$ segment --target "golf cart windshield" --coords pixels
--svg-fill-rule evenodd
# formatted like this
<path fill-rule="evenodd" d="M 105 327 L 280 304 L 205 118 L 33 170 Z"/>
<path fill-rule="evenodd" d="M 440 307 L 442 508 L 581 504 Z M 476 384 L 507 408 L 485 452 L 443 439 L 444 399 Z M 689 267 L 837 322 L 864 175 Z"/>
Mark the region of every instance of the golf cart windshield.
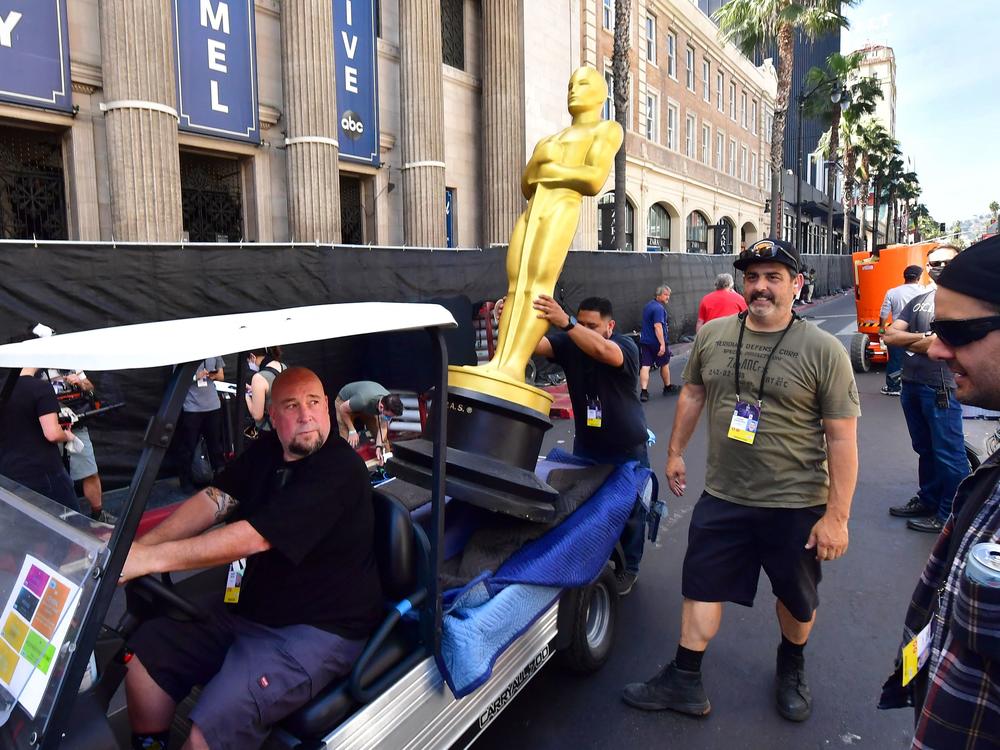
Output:
<path fill-rule="evenodd" d="M 100 574 L 107 562 L 110 527 L 95 522 L 51 500 L 6 479 L 0 478 L 0 595 L 3 608 L 0 617 L 0 719 L 4 746 L 28 748 L 46 725 L 55 694 L 64 676 L 81 624 L 81 613 L 85 613 L 94 597 Z"/>

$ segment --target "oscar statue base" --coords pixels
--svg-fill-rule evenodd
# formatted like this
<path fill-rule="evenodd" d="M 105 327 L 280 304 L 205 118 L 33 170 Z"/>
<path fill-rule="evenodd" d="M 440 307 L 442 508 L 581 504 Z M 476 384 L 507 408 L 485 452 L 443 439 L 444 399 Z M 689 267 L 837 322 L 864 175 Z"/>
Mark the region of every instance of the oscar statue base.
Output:
<path fill-rule="evenodd" d="M 455 385 L 455 371 L 475 370 L 477 368 L 450 368 L 447 416 L 446 492 L 449 496 L 486 509 L 538 522 L 550 521 L 554 516 L 558 492 L 539 479 L 534 472 L 544 434 L 552 425 L 546 414 L 523 404 Z M 406 481 L 425 487 L 430 487 L 433 449 L 431 441 L 421 438 L 396 442 L 388 467 L 390 473 Z M 546 393 L 521 383 L 519 391 L 536 391 L 544 397 L 540 399 L 529 393 L 535 406 L 550 398 Z"/>

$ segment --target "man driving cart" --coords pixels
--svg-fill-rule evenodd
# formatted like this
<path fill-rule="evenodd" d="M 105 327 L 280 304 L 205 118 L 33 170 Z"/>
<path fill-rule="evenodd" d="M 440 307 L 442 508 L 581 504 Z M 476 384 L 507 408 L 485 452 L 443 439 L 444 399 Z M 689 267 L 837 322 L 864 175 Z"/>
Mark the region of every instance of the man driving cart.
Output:
<path fill-rule="evenodd" d="M 134 653 L 126 680 L 133 748 L 165 748 L 174 709 L 196 684 L 205 686 L 191 714 L 192 728 L 184 748 L 253 748 L 261 746 L 271 726 L 309 700 L 332 679 L 348 673 L 382 614 L 381 591 L 373 552 L 373 514 L 366 465 L 343 440 L 331 439 L 330 403 L 318 378 L 308 369 L 293 366 L 274 379 L 270 409 L 273 432 L 265 435 L 219 474 L 210 486 L 188 499 L 168 520 L 133 544 L 121 576 L 122 582 L 144 575 L 232 564 L 226 586 L 199 621 L 181 622 L 161 617 L 143 624 L 129 644 Z"/>

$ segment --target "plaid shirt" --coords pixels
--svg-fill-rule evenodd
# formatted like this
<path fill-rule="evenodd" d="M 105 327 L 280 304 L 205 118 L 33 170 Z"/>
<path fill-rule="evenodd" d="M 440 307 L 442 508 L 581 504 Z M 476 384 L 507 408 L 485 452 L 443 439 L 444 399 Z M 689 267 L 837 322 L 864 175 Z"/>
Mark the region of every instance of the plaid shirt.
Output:
<path fill-rule="evenodd" d="M 1000 747 L 1000 588 L 978 585 L 965 577 L 964 570 L 969 551 L 976 543 L 1000 541 L 1000 452 L 996 452 L 972 477 L 964 481 L 956 495 L 955 514 L 964 520 L 972 516 L 967 530 L 960 538 L 949 570 L 945 570 L 956 525 L 956 515 L 951 517 L 939 537 L 914 592 L 905 622 L 903 644 L 908 643 L 933 616 L 931 654 L 925 667 L 927 691 L 917 720 L 912 747 L 916 750 L 982 750 Z M 893 706 L 892 699 L 886 700 L 887 691 L 904 700 L 893 705 L 905 705 L 912 697 L 907 689 L 896 689 L 887 683 L 883 698 L 883 707 Z M 899 686 L 898 674 L 889 680 Z"/>

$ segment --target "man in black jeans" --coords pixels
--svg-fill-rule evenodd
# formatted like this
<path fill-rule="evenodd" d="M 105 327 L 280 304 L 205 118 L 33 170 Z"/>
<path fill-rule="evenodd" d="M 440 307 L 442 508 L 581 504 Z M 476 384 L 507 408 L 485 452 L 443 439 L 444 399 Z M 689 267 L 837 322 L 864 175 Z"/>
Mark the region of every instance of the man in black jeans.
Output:
<path fill-rule="evenodd" d="M 540 340 L 534 352 L 556 362 L 565 370 L 575 421 L 574 455 L 602 463 L 618 465 L 635 460 L 645 467 L 649 466 L 646 443 L 648 436 L 644 414 L 639 398 L 639 351 L 632 339 L 614 333 L 615 324 L 611 302 L 605 298 L 591 297 L 580 302 L 576 316 L 569 316 L 553 298 L 542 294 L 533 304 L 539 315 L 563 332 L 548 334 Z M 638 500 L 621 536 L 626 568 L 618 573 L 620 595 L 628 594 L 636 582 L 643 550 L 645 510 Z"/>
<path fill-rule="evenodd" d="M 952 501 L 959 483 L 969 472 L 969 464 L 965 453 L 961 406 L 955 396 L 955 377 L 943 362 L 932 360 L 927 353 L 936 338 L 931 329 L 935 314 L 935 289 L 911 300 L 885 333 L 884 340 L 888 346 L 897 346 L 905 349 L 902 376 L 901 403 L 914 450 L 919 456 L 918 470 L 919 492 L 906 503 L 889 509 L 891 515 L 908 519 L 906 526 L 913 530 L 937 534 L 941 531 L 951 512 Z M 940 246 L 928 254 L 928 273 L 935 281 L 959 252 L 954 247 Z"/>

